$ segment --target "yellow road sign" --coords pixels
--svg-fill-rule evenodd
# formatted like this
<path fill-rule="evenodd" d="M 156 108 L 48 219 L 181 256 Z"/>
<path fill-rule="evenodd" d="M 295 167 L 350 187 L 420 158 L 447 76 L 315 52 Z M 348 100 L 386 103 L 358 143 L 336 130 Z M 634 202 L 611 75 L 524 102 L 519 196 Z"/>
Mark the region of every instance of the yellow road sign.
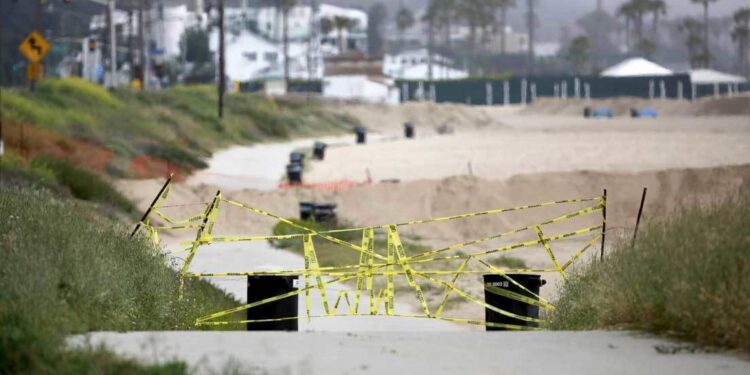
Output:
<path fill-rule="evenodd" d="M 43 64 L 39 63 L 29 63 L 28 67 L 27 68 L 27 79 L 30 81 L 42 80 L 44 69 Z"/>
<path fill-rule="evenodd" d="M 41 34 L 36 31 L 32 31 L 23 41 L 19 47 L 19 49 L 27 58 L 31 62 L 35 63 L 41 60 L 49 50 L 50 44 Z"/>

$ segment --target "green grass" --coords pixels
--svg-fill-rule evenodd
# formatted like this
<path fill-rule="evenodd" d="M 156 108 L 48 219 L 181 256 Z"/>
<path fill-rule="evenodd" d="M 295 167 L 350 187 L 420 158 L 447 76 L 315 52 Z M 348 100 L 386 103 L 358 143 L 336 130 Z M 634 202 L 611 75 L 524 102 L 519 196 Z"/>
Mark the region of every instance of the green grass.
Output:
<path fill-rule="evenodd" d="M 320 266 L 331 266 L 358 265 L 361 253 L 355 250 L 335 243 L 320 237 L 314 237 L 313 241 Z M 349 226 L 294 219 L 288 219 L 293 222 L 318 231 L 324 231 L 345 228 Z M 295 252 L 303 255 L 302 238 L 284 240 L 276 240 L 273 244 L 277 247 Z M 362 231 L 353 231 L 333 234 L 329 236 L 358 245 L 362 244 Z M 303 231 L 280 221 L 273 228 L 273 235 L 282 235 L 299 233 Z M 428 248 L 401 239 L 406 255 L 410 256 L 425 252 Z M 376 235 L 374 247 L 377 254 L 386 255 L 387 242 L 376 230 Z"/>
<path fill-rule="evenodd" d="M 0 373 L 23 374 L 185 374 L 184 364 L 170 363 L 159 366 L 145 366 L 117 358 L 102 350 L 63 351 L 65 335 L 101 330 L 115 331 L 193 329 L 196 317 L 238 305 L 234 300 L 205 281 L 193 280 L 186 283 L 185 299 L 177 301 L 178 278 L 175 271 L 166 265 L 163 256 L 154 253 L 145 239 L 128 237 L 128 228 L 100 215 L 92 203 L 69 198 L 64 194 L 51 192 L 49 187 L 56 184 L 41 173 L 19 168 L 13 169 L 2 168 L 0 182 L 0 246 L 3 255 L 0 270 Z"/>
<path fill-rule="evenodd" d="M 748 193 L 707 207 L 686 208 L 669 219 L 651 223 L 640 233 L 635 247 L 630 247 L 629 241 L 619 243 L 603 263 L 593 262 L 573 276 L 563 289 L 550 323 L 553 329 L 582 329 L 617 328 L 640 329 L 690 340 L 702 345 L 726 347 L 750 351 L 750 201 Z"/>
<path fill-rule="evenodd" d="M 19 186 L 30 184 L 51 190 L 83 200 L 97 203 L 105 207 L 112 207 L 126 214 L 135 214 L 135 207 L 106 180 L 98 174 L 75 166 L 65 161 L 47 157 L 39 157 L 27 162 L 13 153 L 7 153 L 0 161 L 0 175 L 10 180 L 5 181 L 5 186 L 10 185 L 13 180 L 17 180 Z"/>
<path fill-rule="evenodd" d="M 172 165 L 188 169 L 203 168 L 207 165 L 201 160 L 218 148 L 231 145 L 343 132 L 358 124 L 353 118 L 329 112 L 319 105 L 274 99 L 255 94 L 233 94 L 226 97 L 224 118 L 220 120 L 217 114 L 217 97 L 215 87 L 207 85 L 179 86 L 164 90 L 136 93 L 129 89 L 107 90 L 79 79 L 44 79 L 34 94 L 27 90 L 3 89 L 1 106 L 4 118 L 20 123 L 30 124 L 102 146 L 115 151 L 110 165 L 125 166 L 136 156 L 144 155 L 168 160 Z"/>

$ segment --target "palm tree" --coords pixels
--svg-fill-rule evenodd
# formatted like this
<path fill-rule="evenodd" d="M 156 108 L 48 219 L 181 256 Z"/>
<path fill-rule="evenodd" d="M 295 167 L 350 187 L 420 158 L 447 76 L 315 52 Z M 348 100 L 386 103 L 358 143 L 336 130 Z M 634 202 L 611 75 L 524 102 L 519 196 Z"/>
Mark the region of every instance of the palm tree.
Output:
<path fill-rule="evenodd" d="M 750 47 L 750 7 L 739 8 L 733 15 L 734 25 L 732 33 L 732 40 L 737 43 L 738 47 L 740 70 L 745 77 L 750 77 L 750 59 L 748 55 Z"/>
<path fill-rule="evenodd" d="M 647 9 L 652 15 L 652 25 L 651 30 L 655 38 L 657 38 L 658 27 L 659 21 L 659 15 L 666 15 L 667 9 L 666 3 L 662 0 L 650 0 L 647 4 Z"/>
<path fill-rule="evenodd" d="M 617 15 L 624 18 L 625 22 L 625 29 L 626 45 L 629 51 L 632 48 L 631 43 L 631 27 L 635 22 L 636 15 L 636 11 L 635 7 L 632 2 L 628 2 L 620 5 L 617 11 Z"/>
<path fill-rule="evenodd" d="M 284 79 L 287 85 L 287 87 L 290 79 L 290 66 L 288 50 L 289 45 L 288 30 L 288 13 L 296 6 L 297 0 L 261 0 L 262 5 L 274 7 L 277 14 L 281 14 L 282 18 L 282 37 L 283 45 L 284 67 Z"/>
<path fill-rule="evenodd" d="M 434 41 L 435 26 L 440 13 L 440 6 L 439 2 L 435 0 L 431 0 L 423 17 L 422 20 L 427 23 L 428 41 L 427 45 L 428 59 L 428 79 L 433 80 L 433 63 Z"/>
<path fill-rule="evenodd" d="M 337 38 L 340 55 L 345 51 L 346 47 L 343 38 L 343 29 L 348 31 L 355 27 L 357 23 L 357 20 L 343 16 L 334 16 L 332 22 L 333 26 L 337 31 Z"/>
<path fill-rule="evenodd" d="M 633 45 L 642 53 L 647 52 L 640 47 L 654 44 L 650 42 L 643 42 L 643 23 L 645 15 L 648 13 L 657 1 L 653 0 L 629 0 L 628 2 L 621 4 L 618 10 L 618 14 L 626 19 L 626 29 L 629 29 L 629 25 L 633 27 L 635 36 L 635 44 L 630 41 L 629 30 L 626 30 L 626 37 L 629 39 L 627 43 L 630 49 Z"/>
<path fill-rule="evenodd" d="M 533 74 L 534 68 L 534 43 L 535 39 L 536 17 L 535 12 L 534 5 L 537 0 L 526 0 L 527 4 L 527 22 L 526 20 L 528 31 L 528 59 L 529 69 Z"/>
<path fill-rule="evenodd" d="M 678 29 L 686 36 L 685 42 L 688 49 L 691 67 L 706 67 L 708 64 L 709 57 L 704 47 L 705 45 L 701 35 L 701 33 L 704 27 L 700 22 L 692 18 L 685 18 L 679 25 Z"/>
<path fill-rule="evenodd" d="M 710 65 L 710 61 L 711 55 L 709 45 L 709 30 L 708 26 L 709 16 L 709 3 L 718 1 L 716 0 L 689 0 L 693 3 L 703 5 L 703 18 L 704 32 L 703 39 L 705 52 L 704 53 L 708 59 L 706 68 Z"/>
<path fill-rule="evenodd" d="M 477 29 L 480 25 L 482 14 L 485 9 L 482 5 L 482 0 L 465 0 L 460 2 L 459 9 L 458 10 L 461 17 L 465 19 L 468 24 L 469 29 L 468 44 L 472 56 L 475 52 Z"/>
<path fill-rule="evenodd" d="M 508 9 L 512 8 L 516 6 L 516 0 L 497 0 L 496 4 L 500 11 L 501 40 L 500 50 L 501 48 L 501 54 L 506 55 L 506 43 L 507 31 L 506 33 L 507 25 L 507 15 Z"/>
<path fill-rule="evenodd" d="M 587 37 L 583 36 L 578 36 L 572 40 L 567 50 L 565 57 L 573 66 L 577 74 L 581 74 L 588 62 L 591 45 Z"/>
<path fill-rule="evenodd" d="M 396 15 L 396 25 L 399 32 L 399 49 L 403 48 L 404 40 L 404 34 L 405 30 L 406 30 L 414 25 L 415 21 L 414 17 L 410 9 L 402 6 L 398 11 Z"/>

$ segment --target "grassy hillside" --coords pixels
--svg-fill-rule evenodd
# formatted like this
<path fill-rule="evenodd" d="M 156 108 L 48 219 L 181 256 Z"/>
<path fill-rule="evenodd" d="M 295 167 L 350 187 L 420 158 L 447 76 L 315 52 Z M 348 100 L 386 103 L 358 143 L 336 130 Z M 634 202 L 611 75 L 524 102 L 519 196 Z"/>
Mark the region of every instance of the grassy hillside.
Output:
<path fill-rule="evenodd" d="M 120 209 L 116 206 L 101 207 L 98 198 L 105 189 L 95 183 L 92 188 L 97 193 L 85 196 L 86 201 L 73 198 L 76 193 L 56 179 L 57 167 L 44 164 L 13 165 L 5 158 L 0 165 L 0 247 L 3 259 L 0 265 L 0 374 L 184 374 L 187 370 L 184 364 L 173 363 L 157 366 L 143 366 L 131 361 L 120 359 L 103 350 L 73 352 L 63 350 L 65 335 L 98 330 L 152 330 L 193 329 L 194 319 L 210 312 L 237 306 L 234 300 L 204 281 L 192 280 L 187 285 L 185 297 L 181 302 L 177 298 L 178 277 L 162 256 L 154 253 L 145 239 L 129 237 L 126 227 L 102 215 L 102 211 L 109 213 Z"/>
<path fill-rule="evenodd" d="M 347 131 L 356 123 L 351 118 L 328 112 L 318 105 L 276 100 L 261 95 L 235 94 L 226 96 L 225 116 L 220 120 L 217 115 L 217 96 L 214 86 L 179 86 L 165 90 L 136 93 L 127 88 L 110 91 L 79 79 L 47 79 L 42 82 L 35 93 L 24 90 L 3 90 L 1 103 L 6 126 L 5 135 L 7 147 L 32 156 L 42 154 L 70 160 L 74 163 L 117 176 L 151 177 L 165 175 L 167 168 L 185 170 L 206 167 L 202 160 L 218 147 L 301 136 Z"/>
<path fill-rule="evenodd" d="M 702 344 L 750 350 L 750 230 L 750 196 L 746 194 L 739 198 L 731 199 L 710 207 L 685 209 L 668 220 L 650 223 L 639 236 L 635 247 L 630 248 L 629 241 L 619 244 L 603 263 L 593 262 L 573 277 L 562 291 L 556 312 L 551 318 L 552 329 L 633 328 L 672 335 Z"/>

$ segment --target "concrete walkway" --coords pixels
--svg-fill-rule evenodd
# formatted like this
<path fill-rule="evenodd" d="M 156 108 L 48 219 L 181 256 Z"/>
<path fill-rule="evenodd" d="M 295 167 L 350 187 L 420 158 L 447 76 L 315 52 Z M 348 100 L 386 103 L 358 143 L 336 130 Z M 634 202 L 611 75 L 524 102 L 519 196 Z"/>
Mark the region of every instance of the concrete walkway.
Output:
<path fill-rule="evenodd" d="M 727 354 L 711 354 L 695 351 L 692 346 L 644 336 L 629 332 L 594 332 L 502 332 L 340 333 L 221 332 L 143 332 L 121 333 L 102 332 L 72 337 L 68 342 L 74 346 L 106 344 L 117 353 L 151 363 L 177 359 L 185 361 L 199 374 L 214 373 L 231 368 L 254 374 L 325 375 L 348 374 L 447 374 L 516 374 L 533 375 L 572 374 L 583 375 L 652 374 L 657 375 L 750 374 L 750 361 Z"/>

